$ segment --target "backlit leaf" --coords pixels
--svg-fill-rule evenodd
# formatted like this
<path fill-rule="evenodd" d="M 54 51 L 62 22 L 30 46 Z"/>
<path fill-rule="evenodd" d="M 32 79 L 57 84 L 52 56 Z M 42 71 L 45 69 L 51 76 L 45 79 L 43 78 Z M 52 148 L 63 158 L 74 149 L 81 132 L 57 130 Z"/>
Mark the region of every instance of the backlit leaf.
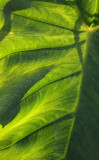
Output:
<path fill-rule="evenodd" d="M 99 61 L 98 63 L 99 55 L 99 6 L 99 1 L 89 0 L 83 0 L 80 1 L 76 0 L 10 0 L 0 1 L 0 156 L 1 160 L 50 160 L 98 160 L 98 138 L 99 92 Z"/>

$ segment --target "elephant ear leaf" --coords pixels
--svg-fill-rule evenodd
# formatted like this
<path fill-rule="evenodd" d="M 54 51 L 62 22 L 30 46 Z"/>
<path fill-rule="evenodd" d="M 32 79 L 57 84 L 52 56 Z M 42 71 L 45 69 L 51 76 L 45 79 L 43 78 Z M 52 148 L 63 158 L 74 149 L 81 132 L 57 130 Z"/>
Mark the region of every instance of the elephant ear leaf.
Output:
<path fill-rule="evenodd" d="M 35 0 L 3 0 L 0 4 L 0 156 L 1 160 L 20 160 L 18 159 L 27 160 L 89 160 L 98 160 L 98 127 L 99 87 L 98 83 L 99 79 L 99 65 L 98 61 L 99 57 L 98 50 L 99 52 L 99 46 L 98 7 L 98 1 L 82 0 L 81 1 L 75 0 Z M 93 26 L 93 21 L 90 19 L 90 15 L 96 18 L 97 23 Z M 92 2 L 92 6 L 89 10 L 87 3 L 90 4 Z"/>

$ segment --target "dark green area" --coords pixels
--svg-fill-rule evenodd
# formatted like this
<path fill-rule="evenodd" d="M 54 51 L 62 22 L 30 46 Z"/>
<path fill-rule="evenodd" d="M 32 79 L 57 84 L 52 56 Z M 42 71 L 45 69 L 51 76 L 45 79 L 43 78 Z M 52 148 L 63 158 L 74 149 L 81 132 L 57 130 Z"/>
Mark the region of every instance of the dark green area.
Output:
<path fill-rule="evenodd" d="M 65 156 L 67 157 L 66 160 L 79 160 L 77 159 L 84 160 L 98 160 L 99 156 L 98 149 L 99 151 L 99 145 L 98 141 L 99 137 L 99 126 L 98 128 L 99 120 L 99 29 L 95 31 L 93 31 L 88 33 L 87 43 L 87 47 L 86 52 L 87 54 L 84 61 L 83 68 L 83 73 L 81 89 L 79 97 L 79 99 L 77 111 L 75 125 L 74 124 L 73 132 L 69 147 L 68 154 Z"/>

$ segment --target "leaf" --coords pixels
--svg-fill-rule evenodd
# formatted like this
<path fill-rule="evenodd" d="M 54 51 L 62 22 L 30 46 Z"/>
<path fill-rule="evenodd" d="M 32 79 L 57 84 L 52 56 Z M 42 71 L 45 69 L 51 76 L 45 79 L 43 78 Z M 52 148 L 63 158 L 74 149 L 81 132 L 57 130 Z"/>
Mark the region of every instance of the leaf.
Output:
<path fill-rule="evenodd" d="M 83 0 L 78 1 L 80 0 L 76 0 L 76 3 L 79 8 L 79 11 L 82 18 L 85 22 L 85 24 L 89 26 L 90 27 L 94 27 L 98 25 L 99 25 L 99 0 L 87 0 L 89 1 Z"/>
<path fill-rule="evenodd" d="M 0 100 L 0 156 L 2 160 L 20 160 L 18 159 L 27 160 L 25 159 L 32 160 L 61 160 L 65 159 L 72 160 L 98 160 L 98 140 L 98 125 L 99 87 L 98 83 L 99 79 L 99 75 L 98 52 L 99 48 L 98 44 L 99 38 L 99 27 L 89 28 L 94 26 L 93 21 L 89 21 L 89 18 L 83 10 L 87 11 L 94 14 L 93 10 L 89 11 L 86 1 L 80 1 L 50 0 L 43 1 L 39 0 L 34 1 L 32 0 L 5 0 L 0 3 L 0 17 L 1 21 L 0 26 Z M 97 6 L 98 2 L 88 1 L 88 5 L 92 2 L 92 7 Z M 88 27 L 84 26 L 81 21 L 84 21 Z"/>

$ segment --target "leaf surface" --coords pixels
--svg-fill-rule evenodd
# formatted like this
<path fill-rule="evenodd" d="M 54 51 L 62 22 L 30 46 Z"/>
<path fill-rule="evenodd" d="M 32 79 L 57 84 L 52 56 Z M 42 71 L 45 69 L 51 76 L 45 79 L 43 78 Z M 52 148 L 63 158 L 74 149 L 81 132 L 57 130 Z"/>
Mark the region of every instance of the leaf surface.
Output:
<path fill-rule="evenodd" d="M 89 29 L 88 34 L 81 22 L 78 12 L 77 6 L 82 15 L 82 9 L 79 7 L 80 3 L 76 1 L 52 0 L 43 1 L 39 0 L 34 1 L 32 0 L 5 0 L 0 3 L 0 20 L 1 18 L 0 27 L 0 124 L 0 156 L 2 160 L 11 160 L 15 159 L 30 160 L 59 160 L 65 159 L 76 160 L 87 160 L 89 155 L 89 160 L 97 160 L 98 156 L 97 148 L 98 148 L 97 140 L 98 136 L 97 128 L 98 123 L 99 89 L 98 80 L 99 82 L 99 71 L 98 56 L 99 30 L 97 26 L 96 29 Z M 89 10 L 84 1 L 81 1 L 82 7 Z M 89 20 L 84 14 L 85 23 Z M 94 1 L 91 5 L 94 6 Z"/>

